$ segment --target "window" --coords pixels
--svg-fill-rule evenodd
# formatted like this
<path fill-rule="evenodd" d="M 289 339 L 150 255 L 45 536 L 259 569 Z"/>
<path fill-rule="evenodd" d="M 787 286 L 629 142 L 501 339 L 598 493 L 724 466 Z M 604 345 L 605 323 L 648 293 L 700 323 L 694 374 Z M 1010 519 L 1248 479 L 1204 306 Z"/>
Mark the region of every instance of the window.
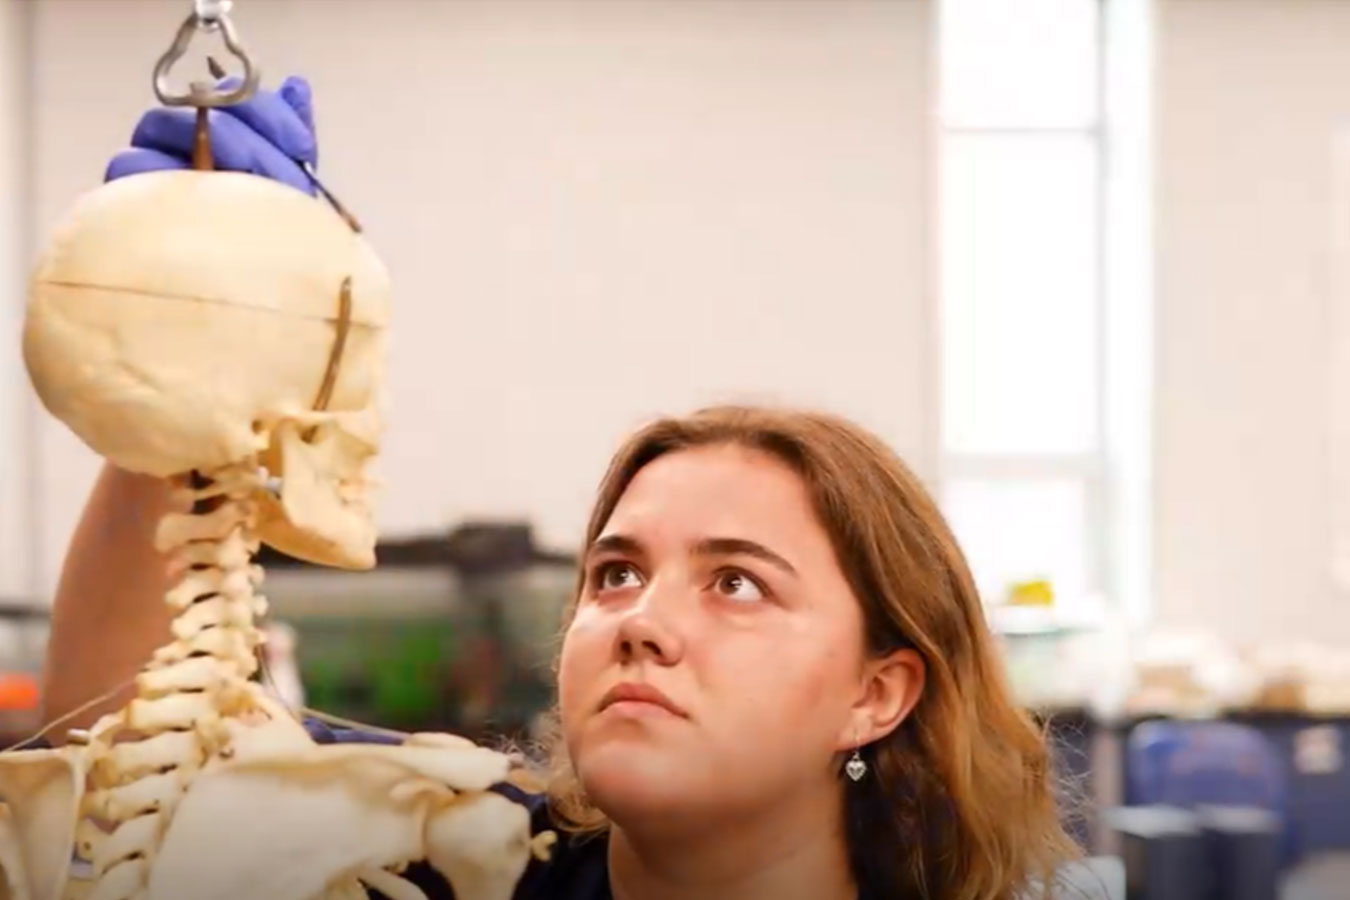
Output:
<path fill-rule="evenodd" d="M 1142 482 L 1138 464 L 1124 462 L 1121 448 L 1147 456 L 1137 389 L 1123 389 L 1121 378 L 1140 380 L 1141 331 L 1120 320 L 1116 304 L 1140 302 L 1137 277 L 1129 299 L 1111 287 L 1111 274 L 1135 256 L 1126 255 L 1120 234 L 1139 235 L 1139 220 L 1116 233 L 1120 198 L 1146 195 L 1141 178 L 1123 182 L 1139 154 L 1116 156 L 1117 129 L 1105 111 L 1137 109 L 1122 102 L 1108 36 L 1124 6 L 1139 14 L 1144 0 L 942 0 L 938 4 L 939 101 L 937 245 L 940 412 L 939 499 L 968 557 L 986 603 L 999 604 L 1015 582 L 1049 580 L 1058 610 L 1071 614 L 1119 597 L 1125 583 L 1140 591 L 1139 527 L 1146 518 L 1130 500 Z M 1136 51 L 1128 58 L 1136 74 L 1143 61 Z M 1132 151 L 1144 144 L 1134 128 Z M 1134 79 L 1132 97 L 1147 89 Z M 1114 342 L 1117 331 L 1133 342 Z"/>

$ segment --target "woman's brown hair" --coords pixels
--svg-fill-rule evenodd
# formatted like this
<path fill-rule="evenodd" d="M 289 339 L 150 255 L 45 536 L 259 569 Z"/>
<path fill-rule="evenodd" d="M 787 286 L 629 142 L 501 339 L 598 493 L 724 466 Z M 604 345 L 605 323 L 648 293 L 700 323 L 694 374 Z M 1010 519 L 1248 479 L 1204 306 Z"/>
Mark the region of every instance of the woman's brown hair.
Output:
<path fill-rule="evenodd" d="M 707 445 L 734 444 L 768 453 L 790 465 L 805 483 L 843 571 L 862 607 L 867 652 L 881 656 L 900 648 L 917 649 L 926 667 L 925 688 L 916 707 L 896 731 L 862 749 L 869 775 L 857 784 L 842 779 L 850 855 L 856 879 L 869 896 L 925 898 L 929 900 L 1005 900 L 1027 896 L 1035 884 L 1052 886 L 1057 868 L 1078 853 L 1061 826 L 1049 750 L 1043 733 L 1013 700 L 968 567 L 943 517 L 915 476 L 881 440 L 839 417 L 807 411 L 732 406 L 705 409 L 686 417 L 660 420 L 637 432 L 619 449 L 601 483 L 586 532 L 585 547 L 598 536 L 630 482 L 644 466 L 664 454 Z M 587 800 L 556 735 L 547 743 L 552 763 L 549 799 L 558 824 L 578 834 L 606 829 L 605 816 Z"/>

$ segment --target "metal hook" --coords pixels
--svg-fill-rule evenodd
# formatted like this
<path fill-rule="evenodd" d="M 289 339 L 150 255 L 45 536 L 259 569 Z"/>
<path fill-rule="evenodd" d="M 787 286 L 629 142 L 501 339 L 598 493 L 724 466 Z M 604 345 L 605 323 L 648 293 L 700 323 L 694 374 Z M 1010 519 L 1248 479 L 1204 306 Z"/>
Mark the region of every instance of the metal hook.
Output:
<path fill-rule="evenodd" d="M 171 106 L 195 106 L 199 108 L 226 106 L 246 100 L 256 92 L 260 78 L 259 70 L 241 43 L 233 24 L 226 13 L 227 5 L 218 3 L 207 5 L 198 0 L 193 11 L 180 26 L 170 47 L 155 65 L 153 83 L 156 96 L 163 104 Z M 220 91 L 215 84 L 197 81 L 191 82 L 186 92 L 172 93 L 168 84 L 168 74 L 174 63 L 184 55 L 198 30 L 209 31 L 220 30 L 225 47 L 243 65 L 243 74 L 240 84 L 231 91 Z"/>
<path fill-rule="evenodd" d="M 233 7 L 233 0 L 193 0 L 194 13 L 205 29 L 210 30 L 215 30 L 217 21 L 221 18 L 227 16 Z"/>

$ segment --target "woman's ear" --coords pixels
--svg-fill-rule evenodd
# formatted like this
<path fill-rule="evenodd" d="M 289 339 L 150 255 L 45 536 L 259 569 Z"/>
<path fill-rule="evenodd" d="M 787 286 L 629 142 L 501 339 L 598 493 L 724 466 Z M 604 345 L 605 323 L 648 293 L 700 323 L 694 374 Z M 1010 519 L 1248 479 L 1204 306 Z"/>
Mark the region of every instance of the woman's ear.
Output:
<path fill-rule="evenodd" d="M 922 656 L 914 649 L 902 649 L 866 663 L 863 672 L 862 692 L 850 718 L 850 726 L 855 732 L 842 736 L 842 749 L 849 749 L 881 739 L 896 729 L 912 711 L 921 697 L 925 681 L 926 669 Z"/>

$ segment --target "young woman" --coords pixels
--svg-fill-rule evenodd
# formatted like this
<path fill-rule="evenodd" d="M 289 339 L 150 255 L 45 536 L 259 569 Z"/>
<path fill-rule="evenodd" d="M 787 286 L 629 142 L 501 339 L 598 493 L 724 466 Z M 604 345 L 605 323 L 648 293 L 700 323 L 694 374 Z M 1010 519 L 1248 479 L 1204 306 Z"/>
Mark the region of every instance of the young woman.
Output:
<path fill-rule="evenodd" d="M 557 666 L 558 700 L 546 792 L 536 796 L 503 789 L 532 808 L 536 825 L 565 835 L 548 863 L 532 863 L 516 896 L 525 900 L 892 900 L 1008 900 L 1036 895 L 1076 852 L 1059 825 L 1048 747 L 1009 693 L 968 569 L 939 512 L 908 469 L 876 437 L 834 416 L 789 410 L 727 407 L 656 423 L 634 435 L 616 455 L 599 489 Z M 50 716 L 58 716 L 130 675 L 168 631 L 160 598 L 166 579 L 148 537 L 167 500 L 164 485 L 109 468 L 102 474 L 73 542 L 56 602 L 46 690 Z M 308 92 L 299 80 L 264 95 L 235 115 L 216 115 L 216 147 L 231 143 L 234 167 L 277 178 L 280 160 L 301 158 L 293 138 L 308 131 Z M 142 119 L 135 148 L 114 160 L 110 177 L 183 163 L 190 151 L 191 121 L 160 109 Z M 433 873 L 410 871 L 430 896 L 448 896 Z M 314 723 L 320 740 L 362 740 L 371 736 L 331 732 Z"/>

